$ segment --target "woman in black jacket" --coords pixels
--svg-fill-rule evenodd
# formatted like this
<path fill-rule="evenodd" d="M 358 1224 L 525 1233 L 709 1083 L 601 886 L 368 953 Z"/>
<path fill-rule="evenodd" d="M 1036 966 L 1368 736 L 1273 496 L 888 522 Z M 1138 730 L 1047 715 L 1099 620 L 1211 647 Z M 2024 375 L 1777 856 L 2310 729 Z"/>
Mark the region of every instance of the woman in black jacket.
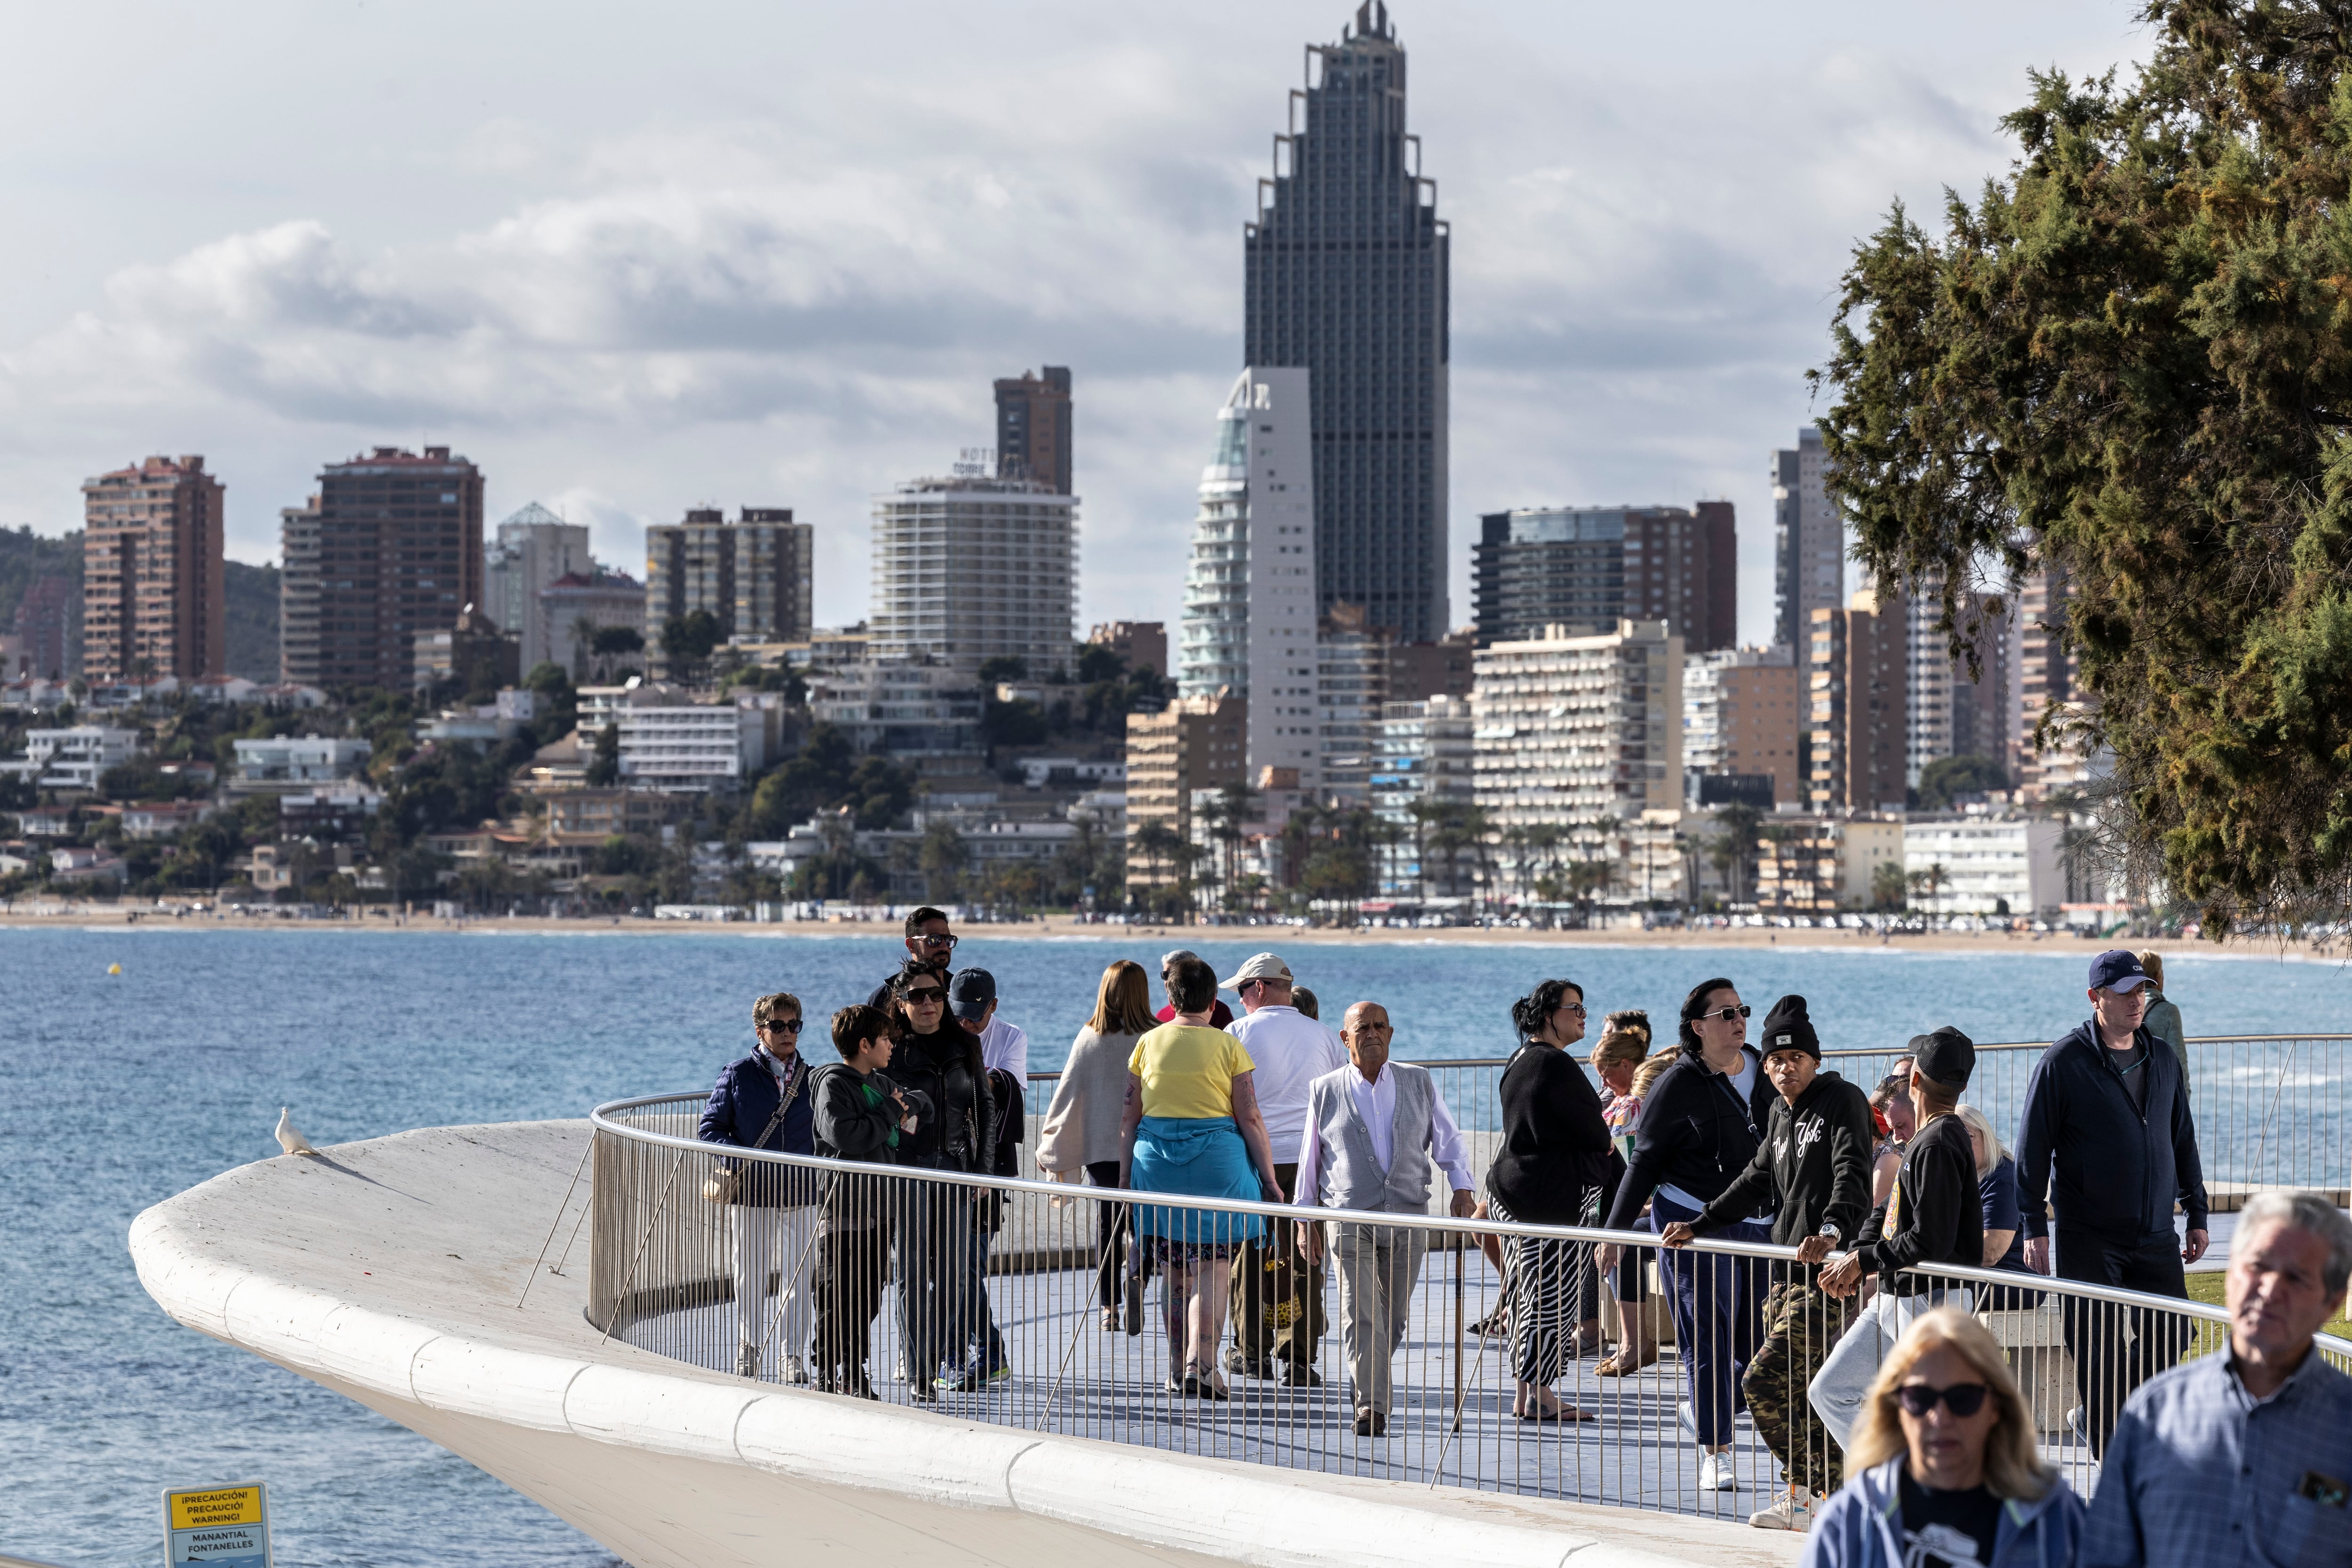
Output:
<path fill-rule="evenodd" d="M 814 1319 L 806 1272 L 814 1231 L 816 1175 L 811 1169 L 758 1161 L 719 1160 L 719 1170 L 733 1173 L 738 1184 L 731 1206 L 733 1297 L 738 1336 L 737 1373 L 757 1378 L 764 1342 L 773 1336 L 782 1346 L 782 1377 L 790 1384 L 806 1383 L 805 1357 Z M 808 1067 L 797 1049 L 803 1021 L 801 1003 L 789 993 L 760 996 L 752 1010 L 757 1044 L 752 1053 L 723 1068 L 698 1121 L 698 1137 L 707 1142 L 804 1155 L 813 1153 L 813 1106 L 807 1092 Z M 777 1279 L 782 1310 L 769 1308 L 767 1285 L 772 1274 Z"/>
<path fill-rule="evenodd" d="M 1522 1042 L 1501 1077 L 1502 1140 L 1486 1178 L 1486 1212 L 1501 1221 L 1552 1225 L 1592 1224 L 1609 1171 L 1610 1140 L 1598 1097 L 1581 1065 L 1566 1048 L 1583 1037 L 1586 1013 L 1582 989 L 1570 980 L 1546 980 L 1512 1007 L 1513 1025 Z M 1564 1373 L 1570 1360 L 1598 1345 L 1598 1299 L 1590 1244 L 1511 1237 L 1506 1239 L 1505 1289 L 1516 1381 L 1514 1413 L 1521 1420 L 1574 1422 L 1594 1418 L 1560 1400 L 1549 1386 Z"/>
<path fill-rule="evenodd" d="M 1004 1352 L 985 1293 L 986 1228 L 979 1207 L 985 1190 L 960 1184 L 911 1181 L 903 1184 L 898 1247 L 901 1327 L 909 1391 L 917 1400 L 930 1401 L 940 1392 L 971 1392 L 1008 1374 Z M 997 1113 L 979 1037 L 961 1028 L 948 1016 L 945 984 L 934 966 L 910 958 L 893 982 L 893 1080 L 926 1098 L 933 1111 L 900 1146 L 902 1163 L 936 1170 L 986 1173 L 995 1143 Z"/>
<path fill-rule="evenodd" d="M 1717 977 L 1695 985 L 1681 1006 L 1679 1030 L 1681 1058 L 1659 1077 L 1642 1105 L 1633 1155 L 1606 1223 L 1612 1229 L 1630 1229 L 1645 1203 L 1651 1205 L 1654 1229 L 1691 1220 L 1746 1168 L 1759 1144 L 1775 1092 L 1746 1039 L 1748 1011 L 1730 980 Z M 1698 1484 L 1702 1491 L 1737 1489 L 1728 1451 L 1746 1362 L 1760 1340 L 1765 1271 L 1744 1258 L 1668 1250 L 1659 1257 L 1691 1396 L 1684 1418 L 1703 1448 Z M 1769 1202 L 1762 1213 L 1713 1231 L 1716 1239 L 1769 1242 Z M 1604 1268 L 1617 1250 L 1604 1247 Z"/>
<path fill-rule="evenodd" d="M 815 1376 L 819 1389 L 875 1399 L 866 1369 L 872 1321 L 878 1310 L 893 1230 L 888 1215 L 890 1193 L 903 1184 L 880 1177 L 826 1173 L 819 1221 L 815 1285 Z M 899 1149 L 917 1132 L 929 1108 L 924 1095 L 898 1087 L 882 1070 L 889 1066 L 896 1041 L 887 1016 L 877 1008 L 859 1005 L 838 1010 L 831 1021 L 832 1042 L 843 1059 L 813 1071 L 809 1091 L 815 1103 L 814 1146 L 822 1158 L 881 1165 L 898 1164 Z"/>

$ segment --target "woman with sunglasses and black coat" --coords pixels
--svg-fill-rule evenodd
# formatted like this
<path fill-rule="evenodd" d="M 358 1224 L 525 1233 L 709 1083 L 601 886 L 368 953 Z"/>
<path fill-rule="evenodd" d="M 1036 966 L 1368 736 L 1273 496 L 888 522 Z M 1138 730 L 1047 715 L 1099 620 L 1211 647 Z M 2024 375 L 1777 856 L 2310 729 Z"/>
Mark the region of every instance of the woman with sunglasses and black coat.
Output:
<path fill-rule="evenodd" d="M 1611 1229 L 1630 1229 L 1646 1203 L 1651 1205 L 1654 1228 L 1692 1220 L 1748 1166 L 1761 1141 L 1776 1092 L 1746 1036 L 1749 1010 L 1728 978 L 1717 977 L 1693 987 L 1681 1007 L 1678 1037 L 1682 1056 L 1651 1086 L 1636 1125 L 1633 1152 L 1606 1223 Z M 1737 1489 L 1729 1451 L 1746 1362 L 1759 1342 L 1766 1272 L 1748 1259 L 1717 1254 L 1666 1250 L 1659 1258 L 1688 1383 L 1685 1421 L 1703 1450 L 1697 1484 L 1702 1491 Z M 1769 1242 L 1769 1204 L 1757 1215 L 1711 1232 L 1716 1240 Z M 1603 1268 L 1613 1265 L 1615 1248 L 1603 1248 Z"/>
<path fill-rule="evenodd" d="M 972 1392 L 1006 1374 L 1004 1351 L 985 1296 L 984 1263 L 988 1237 L 980 1210 L 981 1189 L 956 1184 L 908 1182 L 899 1246 L 901 1331 L 910 1393 L 926 1402 L 942 1392 Z M 893 1081 L 927 1098 L 935 1113 L 900 1145 L 900 1163 L 938 1170 L 985 1174 L 996 1140 L 998 1113 L 979 1035 L 966 1031 L 948 1016 L 946 983 L 931 964 L 910 957 L 893 982 L 892 1020 L 898 1035 L 890 1069 Z"/>

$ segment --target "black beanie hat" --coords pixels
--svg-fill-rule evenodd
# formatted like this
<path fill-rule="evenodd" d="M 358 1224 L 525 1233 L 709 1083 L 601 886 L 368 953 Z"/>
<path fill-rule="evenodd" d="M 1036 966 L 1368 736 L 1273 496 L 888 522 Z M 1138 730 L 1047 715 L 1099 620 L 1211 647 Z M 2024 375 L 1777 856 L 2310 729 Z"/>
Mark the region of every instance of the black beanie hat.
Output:
<path fill-rule="evenodd" d="M 1758 1043 L 1761 1056 L 1768 1058 L 1778 1050 L 1798 1049 L 1821 1058 L 1821 1048 L 1816 1032 L 1808 1016 L 1806 998 L 1793 993 L 1778 999 L 1768 1013 Z"/>

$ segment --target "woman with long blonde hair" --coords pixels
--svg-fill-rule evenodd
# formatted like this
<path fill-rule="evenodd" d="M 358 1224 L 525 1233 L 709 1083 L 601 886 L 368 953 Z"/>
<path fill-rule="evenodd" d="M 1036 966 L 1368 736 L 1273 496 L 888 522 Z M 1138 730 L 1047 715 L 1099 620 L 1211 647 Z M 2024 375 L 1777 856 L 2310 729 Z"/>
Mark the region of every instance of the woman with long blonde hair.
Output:
<path fill-rule="evenodd" d="M 1084 1180 L 1101 1189 L 1118 1187 L 1121 1152 L 1120 1122 L 1129 1058 L 1140 1036 L 1155 1027 L 1149 975 L 1139 964 L 1123 959 L 1108 965 L 1099 983 L 1096 1009 L 1076 1036 L 1040 1130 L 1036 1163 L 1049 1180 L 1076 1184 Z M 1141 1333 L 1141 1272 L 1129 1278 L 1125 1256 L 1127 1212 L 1124 1205 L 1097 1204 L 1100 1229 L 1097 1278 L 1102 1329 L 1111 1332 L 1120 1328 L 1124 1305 L 1126 1332 Z"/>
<path fill-rule="evenodd" d="M 1940 1308 L 1916 1320 L 1887 1355 L 1868 1392 L 1845 1450 L 1846 1482 L 1815 1517 L 1802 1562 L 1809 1568 L 1998 1568 L 2068 1563 L 2073 1559 L 2086 1511 L 2082 1500 L 2038 1452 L 2035 1419 L 1990 1332 L 1957 1308 Z"/>

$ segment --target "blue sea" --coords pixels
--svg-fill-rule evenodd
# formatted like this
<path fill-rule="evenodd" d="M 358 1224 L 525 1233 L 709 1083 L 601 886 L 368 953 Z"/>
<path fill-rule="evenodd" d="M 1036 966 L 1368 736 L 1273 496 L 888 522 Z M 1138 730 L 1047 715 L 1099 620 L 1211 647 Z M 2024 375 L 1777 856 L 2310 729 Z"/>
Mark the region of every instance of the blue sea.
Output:
<path fill-rule="evenodd" d="M 791 990 L 814 1016 L 866 995 L 899 951 L 887 931 L 845 937 L 765 933 L 541 935 L 143 927 L 76 931 L 0 929 L 0 1081 L 12 1090 L 0 1140 L 0 1552 L 83 1568 L 161 1562 L 161 1489 L 261 1479 L 270 1483 L 279 1568 L 352 1564 L 604 1565 L 610 1554 L 497 1480 L 356 1405 L 172 1322 L 139 1288 L 124 1241 L 136 1213 L 223 1170 L 277 1152 L 269 1135 L 282 1103 L 321 1145 L 429 1125 L 577 1116 L 602 1100 L 699 1086 L 751 1046 L 750 1005 L 760 992 Z M 1507 1003 L 1547 974 L 1584 984 L 1594 1012 L 1641 1005 L 1668 1021 L 1689 984 L 1724 972 L 1758 1008 L 1789 990 L 1805 994 L 1826 1046 L 1881 1049 L 1946 1021 L 1985 1041 L 2048 1038 L 2085 1016 L 2081 957 L 2013 949 L 1937 955 L 1873 947 L 1707 950 L 1441 945 L 1414 941 L 1293 947 L 1286 956 L 1333 1020 L 1347 1002 L 1371 997 L 1391 1010 L 1399 1056 L 1424 1059 L 1507 1054 Z M 2352 1014 L 2352 974 L 2332 964 L 2218 956 L 2174 960 L 2169 988 L 2194 1035 L 2330 1031 Z M 1172 941 L 1017 939 L 973 927 L 957 956 L 996 973 L 1005 1016 L 1031 1032 L 1033 1071 L 1057 1067 L 1110 959 L 1154 960 Z M 1223 971 L 1269 942 L 1191 942 Z"/>

